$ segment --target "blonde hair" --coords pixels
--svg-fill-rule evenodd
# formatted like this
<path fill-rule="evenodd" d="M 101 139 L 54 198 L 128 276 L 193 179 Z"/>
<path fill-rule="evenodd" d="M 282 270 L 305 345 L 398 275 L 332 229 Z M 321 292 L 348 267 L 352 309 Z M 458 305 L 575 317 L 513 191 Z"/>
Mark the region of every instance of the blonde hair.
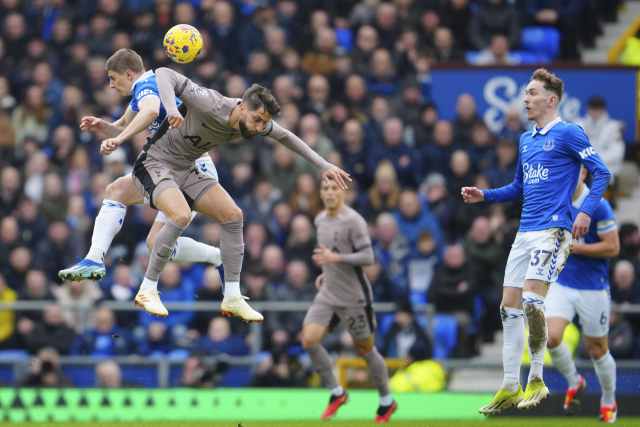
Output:
<path fill-rule="evenodd" d="M 393 182 L 391 191 L 387 198 L 387 206 L 392 209 L 396 207 L 398 204 L 400 196 L 400 189 L 397 178 L 397 175 L 392 163 L 387 160 L 383 160 L 378 165 L 375 172 L 374 179 L 375 183 L 371 187 L 369 191 L 369 199 L 372 206 L 376 209 L 380 209 L 383 203 L 382 196 L 378 190 L 378 182 L 383 179 L 389 179 Z"/>
<path fill-rule="evenodd" d="M 562 80 L 546 70 L 547 69 L 541 68 L 535 71 L 532 76 L 530 81 L 536 80 L 542 82 L 545 90 L 550 91 L 554 93 L 558 96 L 558 104 L 562 98 L 564 90 L 564 85 Z"/>

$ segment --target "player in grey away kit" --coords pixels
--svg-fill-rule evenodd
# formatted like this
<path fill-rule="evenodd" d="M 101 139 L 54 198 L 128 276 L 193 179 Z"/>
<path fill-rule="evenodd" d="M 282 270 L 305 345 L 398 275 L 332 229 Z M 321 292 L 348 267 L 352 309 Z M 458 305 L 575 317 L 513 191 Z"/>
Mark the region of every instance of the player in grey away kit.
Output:
<path fill-rule="evenodd" d="M 380 395 L 379 407 L 374 422 L 379 423 L 388 422 L 397 406 L 390 393 L 388 372 L 384 359 L 374 346 L 374 335 L 376 323 L 372 306 L 372 293 L 371 286 L 361 267 L 374 263 L 374 255 L 366 222 L 362 216 L 344 203 L 345 192 L 336 182 L 332 181 L 329 185 L 321 187 L 320 196 L 326 209 L 315 218 L 319 248 L 314 250 L 313 261 L 322 268 L 323 273 L 316 279 L 316 288 L 319 290 L 303 321 L 302 344 L 310 357 L 315 370 L 320 376 L 324 384 L 331 392 L 330 402 L 320 418 L 328 419 L 335 415 L 340 406 L 348 402 L 348 394 L 338 382 L 333 372 L 331 358 L 320 342 L 329 329 L 341 322 L 346 327 L 353 338 L 356 350 L 366 361 Z"/>
<path fill-rule="evenodd" d="M 327 183 L 333 179 L 346 189 L 343 177 L 350 179 L 344 171 L 328 163 L 292 133 L 271 120 L 280 113 L 280 108 L 269 90 L 256 84 L 246 91 L 242 99 L 227 98 L 213 90 L 198 87 L 187 78 L 169 69 L 161 68 L 155 71 L 160 98 L 167 112 L 166 122 L 148 141 L 134 165 L 133 178 L 138 189 L 149 198 L 151 206 L 162 211 L 167 217 L 166 225 L 157 235 L 146 274 L 137 297 L 158 300 L 157 284 L 160 274 L 166 265 L 178 239 L 191 219 L 191 209 L 216 219 L 221 225 L 220 249 L 225 271 L 224 298 L 220 308 L 224 314 L 237 316 L 246 321 L 263 321 L 263 316 L 249 307 L 239 289 L 239 280 L 244 252 L 242 212 L 215 178 L 203 173 L 194 165 L 194 161 L 212 148 L 242 136 L 249 140 L 259 134 L 275 139 L 316 166 Z M 101 148 L 102 153 L 109 153 L 116 149 L 105 140 Z M 180 113 L 176 104 L 176 96 L 182 101 L 181 108 L 186 108 L 186 118 Z"/>

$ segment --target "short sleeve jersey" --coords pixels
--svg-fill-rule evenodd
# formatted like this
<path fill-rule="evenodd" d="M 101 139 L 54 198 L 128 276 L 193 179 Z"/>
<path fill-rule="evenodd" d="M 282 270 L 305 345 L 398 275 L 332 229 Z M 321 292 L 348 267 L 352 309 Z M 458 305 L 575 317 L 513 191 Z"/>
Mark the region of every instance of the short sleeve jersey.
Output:
<path fill-rule="evenodd" d="M 609 260 L 606 258 L 595 258 L 582 255 L 571 254 L 568 259 L 565 267 L 559 276 L 558 283 L 571 288 L 582 290 L 601 290 L 609 287 L 609 277 L 608 270 Z M 601 199 L 593 215 L 588 233 L 583 237 L 579 239 L 580 243 L 591 244 L 596 243 L 600 241 L 600 235 L 617 230 L 617 227 L 611 206 L 606 199 Z M 584 190 L 576 201 L 573 202 L 572 207 L 573 214 L 577 215 L 589 192 L 588 187 L 584 186 Z"/>
<path fill-rule="evenodd" d="M 338 262 L 323 265 L 324 282 L 315 299 L 320 300 L 334 306 L 344 307 L 365 306 L 372 303 L 372 293 L 371 286 L 361 267 Z M 371 246 L 371 242 L 366 222 L 363 217 L 350 207 L 346 206 L 333 218 L 329 218 L 325 210 L 316 216 L 314 222 L 317 229 L 317 241 L 334 252 L 344 254 L 358 252 Z"/>
<path fill-rule="evenodd" d="M 153 96 L 160 99 L 156 81 L 156 77 L 153 71 L 147 71 L 135 82 L 129 95 L 134 97 L 129 104 L 129 108 L 136 112 L 140 112 L 139 104 L 142 100 L 148 97 Z M 150 132 L 155 132 L 165 118 L 167 113 L 161 102 L 158 116 L 149 127 Z M 180 106 L 181 100 L 176 97 L 176 103 Z"/>

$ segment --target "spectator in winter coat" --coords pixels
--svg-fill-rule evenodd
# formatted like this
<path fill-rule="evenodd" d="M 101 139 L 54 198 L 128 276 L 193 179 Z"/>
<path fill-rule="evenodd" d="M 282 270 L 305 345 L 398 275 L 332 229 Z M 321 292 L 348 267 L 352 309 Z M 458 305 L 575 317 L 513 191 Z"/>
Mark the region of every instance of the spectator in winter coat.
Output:
<path fill-rule="evenodd" d="M 423 176 L 433 173 L 447 174 L 451 157 L 453 153 L 458 147 L 457 142 L 454 142 L 454 132 L 451 122 L 444 120 L 439 120 L 435 125 L 433 135 L 434 143 L 427 143 L 421 150 L 421 155 L 422 163 L 421 172 Z"/>
<path fill-rule="evenodd" d="M 249 350 L 245 344 L 245 339 L 241 336 L 232 334 L 229 320 L 224 317 L 215 317 L 210 323 L 207 335 L 200 338 L 194 343 L 194 351 L 204 353 L 210 355 L 226 354 L 232 356 L 239 356 L 248 354 Z"/>
<path fill-rule="evenodd" d="M 610 350 L 612 356 L 617 359 L 628 359 L 632 357 L 636 345 L 633 328 L 629 322 L 623 318 L 621 318 L 617 312 L 612 311 L 609 318 L 610 328 L 608 339 L 609 350 Z"/>
<path fill-rule="evenodd" d="M 276 301 L 312 301 L 316 293 L 314 288 L 310 281 L 309 269 L 305 261 L 299 260 L 293 260 L 287 265 L 286 272 L 287 271 L 285 284 L 276 291 L 274 296 Z M 271 314 L 271 341 L 274 348 L 282 348 L 287 345 L 293 343 L 300 343 L 302 324 L 305 315 L 305 311 L 294 311 L 290 312 L 276 312 Z"/>
<path fill-rule="evenodd" d="M 451 225 L 454 222 L 457 203 L 456 197 L 447 191 L 447 183 L 445 177 L 438 173 L 433 173 L 428 176 L 420 188 L 421 195 L 426 201 L 428 208 L 437 218 L 442 230 L 444 242 L 450 242 L 451 232 Z"/>
<path fill-rule="evenodd" d="M 419 160 L 412 149 L 404 142 L 403 127 L 403 121 L 396 117 L 393 117 L 384 122 L 383 129 L 383 137 L 384 145 L 373 147 L 370 153 L 369 164 L 369 171 L 374 172 L 381 160 L 387 160 L 392 163 L 397 174 L 399 184 L 402 187 L 408 186 L 415 187 L 420 180 Z"/>
<path fill-rule="evenodd" d="M 514 181 L 515 175 L 518 165 L 518 152 L 516 144 L 512 141 L 506 138 L 502 138 L 498 141 L 496 153 L 497 153 L 495 165 L 489 167 L 483 172 L 489 179 L 494 188 L 499 188 L 510 184 Z"/>
<path fill-rule="evenodd" d="M 108 356 L 108 357 L 128 355 L 134 353 L 134 343 L 128 331 L 117 326 L 114 313 L 109 308 L 101 308 L 96 311 L 94 316 L 95 324 L 95 328 L 87 331 L 77 336 L 71 344 L 70 355 L 102 356 Z"/>
<path fill-rule="evenodd" d="M 513 5 L 505 0 L 490 0 L 480 3 L 479 9 L 473 16 L 469 30 L 471 42 L 478 51 L 489 47 L 493 36 L 500 35 L 507 38 L 509 49 L 517 49 L 520 37 L 520 21 L 516 10 Z"/>
<path fill-rule="evenodd" d="M 479 217 L 474 220 L 470 231 L 464 243 L 464 247 L 467 258 L 469 269 L 476 280 L 478 292 L 482 299 L 485 306 L 485 318 L 481 323 L 483 336 L 488 342 L 492 339 L 494 331 L 501 327 L 501 321 L 498 313 L 502 296 L 502 287 L 504 272 L 502 247 L 490 229 L 489 219 L 485 217 Z"/>
<path fill-rule="evenodd" d="M 633 264 L 631 262 L 624 260 L 620 260 L 615 264 L 611 286 L 611 298 L 613 302 L 620 304 L 636 304 L 640 303 L 640 284 L 637 279 Z"/>
<path fill-rule="evenodd" d="M 406 265 L 409 258 L 411 249 L 406 238 L 399 232 L 397 223 L 393 215 L 385 212 L 380 214 L 376 220 L 376 232 L 378 239 L 373 248 L 376 259 L 383 268 L 384 274 L 389 280 L 391 285 L 391 296 L 395 299 L 400 298 L 408 292 L 407 269 Z"/>
<path fill-rule="evenodd" d="M 431 345 L 424 331 L 417 322 L 415 318 L 409 301 L 405 298 L 401 304 L 399 310 L 395 314 L 395 320 L 388 332 L 383 338 L 383 343 L 380 347 L 381 354 L 386 357 L 403 359 L 408 355 L 411 348 L 415 345 L 419 345 L 427 349 L 430 358 L 431 354 Z"/>
<path fill-rule="evenodd" d="M 442 242 L 442 234 L 440 226 L 437 219 L 420 200 L 417 192 L 412 189 L 406 189 L 401 194 L 400 198 L 399 209 L 393 212 L 393 216 L 397 224 L 398 229 L 412 248 L 415 247 L 416 242 L 421 231 L 429 231 L 438 245 Z M 417 250 L 412 250 L 412 255 L 417 255 Z"/>
<path fill-rule="evenodd" d="M 62 310 L 59 305 L 51 304 L 45 310 L 42 322 L 34 322 L 30 332 L 22 336 L 22 340 L 26 348 L 31 354 L 35 354 L 41 349 L 45 347 L 51 347 L 56 349 L 59 354 L 65 355 L 69 353 L 69 348 L 76 335 L 74 330 L 64 324 L 64 320 L 62 314 Z"/>
<path fill-rule="evenodd" d="M 432 282 L 428 291 L 428 300 L 436 306 L 437 313 L 445 313 L 454 316 L 458 324 L 458 346 L 455 353 L 459 357 L 469 357 L 473 346 L 469 346 L 469 336 L 468 329 L 471 324 L 474 307 L 474 299 L 476 292 L 475 280 L 468 266 L 464 249 L 461 245 L 451 245 L 445 250 L 444 259 L 444 264 L 437 268 Z"/>

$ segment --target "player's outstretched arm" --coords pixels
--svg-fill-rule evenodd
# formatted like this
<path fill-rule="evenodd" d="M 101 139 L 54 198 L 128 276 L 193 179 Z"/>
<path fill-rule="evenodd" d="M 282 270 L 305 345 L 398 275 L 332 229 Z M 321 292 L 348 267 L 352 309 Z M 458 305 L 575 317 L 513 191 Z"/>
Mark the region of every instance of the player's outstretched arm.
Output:
<path fill-rule="evenodd" d="M 129 108 L 125 112 L 121 118 L 114 122 L 110 123 L 100 118 L 90 116 L 86 116 L 81 119 L 80 128 L 82 131 L 101 132 L 110 138 L 117 137 L 133 119 L 137 113 Z"/>
<path fill-rule="evenodd" d="M 461 194 L 465 203 L 476 203 L 484 201 L 484 195 L 483 191 L 475 187 L 463 187 L 461 190 Z"/>
<path fill-rule="evenodd" d="M 275 122 L 271 121 L 271 128 L 265 135 L 273 138 L 292 151 L 296 153 L 315 166 L 320 172 L 326 184 L 329 185 L 331 179 L 335 180 L 342 189 L 348 189 L 344 180 L 352 181 L 348 173 L 337 167 L 329 163 L 314 151 L 303 141 L 290 131 L 283 128 Z"/>
<path fill-rule="evenodd" d="M 186 77 L 168 68 L 158 68 L 155 73 L 161 102 L 167 112 L 167 117 L 170 124 L 170 128 L 180 128 L 184 120 L 180 120 L 181 116 L 177 109 L 176 96 L 184 103 L 189 110 L 200 112 L 204 112 L 211 111 L 216 104 L 216 100 L 210 90 L 197 87 Z"/>
<path fill-rule="evenodd" d="M 119 147 L 122 143 L 150 126 L 159 115 L 160 107 L 160 99 L 154 96 L 148 96 L 138 103 L 139 109 L 140 110 L 133 118 L 120 134 L 114 137 L 104 140 L 101 145 L 101 153 L 108 155 Z"/>

